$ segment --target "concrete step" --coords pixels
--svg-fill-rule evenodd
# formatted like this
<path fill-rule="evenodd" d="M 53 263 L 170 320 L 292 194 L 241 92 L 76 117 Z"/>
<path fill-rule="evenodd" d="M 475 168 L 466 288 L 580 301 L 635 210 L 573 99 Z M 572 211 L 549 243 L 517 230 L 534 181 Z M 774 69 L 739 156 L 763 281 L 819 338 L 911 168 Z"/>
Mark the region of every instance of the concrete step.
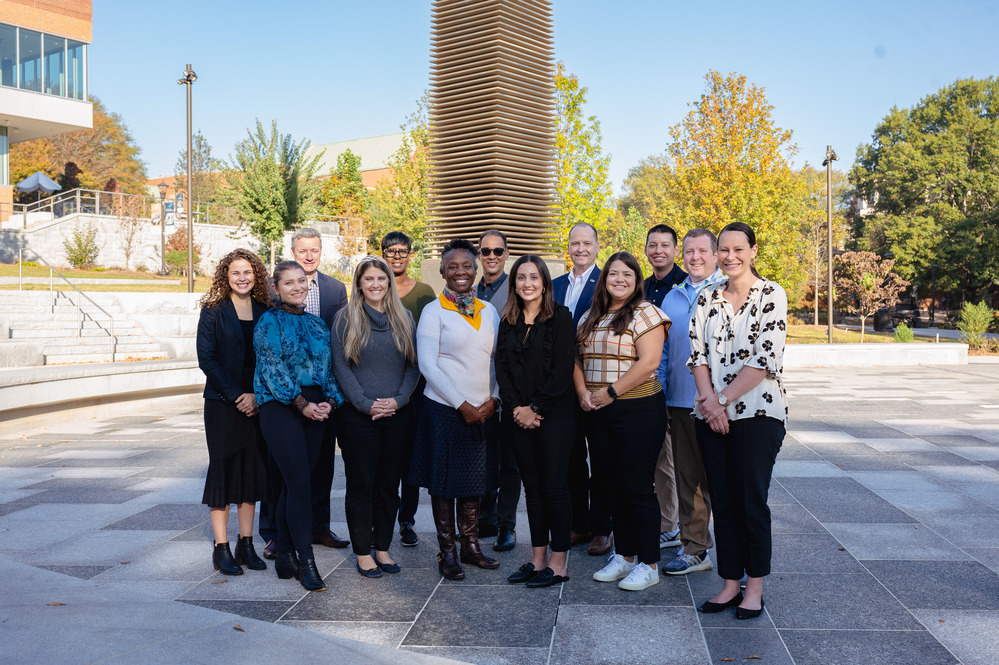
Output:
<path fill-rule="evenodd" d="M 73 319 L 22 320 L 18 317 L 13 317 L 9 324 L 11 329 L 32 330 L 75 330 L 81 327 L 85 330 L 90 329 L 109 329 L 110 321 L 105 317 L 84 318 L 82 323 L 74 317 Z M 116 331 L 134 328 L 136 323 L 126 320 L 114 320 L 114 327 Z"/>
<path fill-rule="evenodd" d="M 45 354 L 45 365 L 88 363 L 103 363 L 110 362 L 110 352 L 103 353 Z M 161 351 L 153 352 L 116 352 L 114 361 L 149 360 L 167 358 L 167 354 Z"/>
<path fill-rule="evenodd" d="M 109 332 L 104 329 L 84 329 L 79 336 L 76 329 L 71 330 L 65 329 L 16 329 L 10 328 L 9 333 L 9 339 L 29 339 L 33 338 L 44 339 L 54 338 L 59 339 L 74 339 L 82 337 L 108 338 Z M 140 329 L 133 328 L 119 329 L 116 324 L 115 331 L 115 336 L 121 338 L 140 339 L 144 341 L 152 339 Z"/>
<path fill-rule="evenodd" d="M 59 308 L 55 312 L 49 311 L 28 312 L 18 311 L 10 312 L 8 318 L 12 323 L 29 322 L 69 322 L 67 321 L 76 322 L 79 315 L 75 309 Z M 107 323 L 109 319 L 106 315 L 98 311 L 88 311 L 84 310 L 84 318 L 95 319 L 103 323 Z M 125 317 L 114 316 L 116 325 L 120 322 L 123 324 L 128 323 Z"/>
<path fill-rule="evenodd" d="M 84 338 L 80 341 L 88 341 L 84 344 L 70 345 L 58 344 L 46 345 L 43 350 L 44 355 L 68 355 L 80 353 L 102 353 L 110 349 L 110 343 L 108 339 L 99 340 L 95 338 Z M 127 338 L 122 338 L 116 345 L 116 351 L 120 353 L 131 352 L 162 352 L 160 345 L 154 342 L 133 342 Z"/>
<path fill-rule="evenodd" d="M 67 292 L 64 296 L 60 291 L 30 291 L 0 290 L 0 305 L 9 303 L 14 304 L 34 304 L 48 302 L 75 303 L 79 295 L 74 291 Z M 85 304 L 88 298 L 99 306 L 114 305 L 114 300 L 106 296 L 98 296 L 88 292 L 83 300 Z"/>

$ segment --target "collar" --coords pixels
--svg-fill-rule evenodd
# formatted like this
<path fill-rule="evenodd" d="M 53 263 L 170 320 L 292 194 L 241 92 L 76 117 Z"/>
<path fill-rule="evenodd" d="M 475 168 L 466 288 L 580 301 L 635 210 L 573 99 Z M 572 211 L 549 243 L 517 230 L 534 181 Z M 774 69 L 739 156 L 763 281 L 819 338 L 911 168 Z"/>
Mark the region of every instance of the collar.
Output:
<path fill-rule="evenodd" d="M 672 282 L 677 285 L 673 278 L 676 272 L 682 269 L 674 263 L 670 271 L 661 279 L 657 278 L 654 273 L 648 277 L 650 284 L 662 284 Z"/>
<path fill-rule="evenodd" d="M 589 279 L 592 273 L 596 266 L 596 263 L 594 263 L 585 271 L 578 277 L 575 277 L 573 270 L 568 271 L 568 275 L 569 283 L 574 285 L 577 281 L 581 281 L 584 283 Z"/>
<path fill-rule="evenodd" d="M 470 318 L 461 314 L 456 305 L 446 298 L 442 292 L 437 298 L 443 309 L 457 313 L 464 320 L 474 327 L 477 331 L 480 329 L 482 317 L 481 312 L 487 305 L 476 297 L 473 304 L 474 308 L 474 315 Z"/>
<path fill-rule="evenodd" d="M 508 277 L 508 274 L 504 272 L 496 279 L 490 283 L 486 283 L 483 276 L 477 286 L 477 289 L 486 290 L 498 290 L 505 282 Z"/>

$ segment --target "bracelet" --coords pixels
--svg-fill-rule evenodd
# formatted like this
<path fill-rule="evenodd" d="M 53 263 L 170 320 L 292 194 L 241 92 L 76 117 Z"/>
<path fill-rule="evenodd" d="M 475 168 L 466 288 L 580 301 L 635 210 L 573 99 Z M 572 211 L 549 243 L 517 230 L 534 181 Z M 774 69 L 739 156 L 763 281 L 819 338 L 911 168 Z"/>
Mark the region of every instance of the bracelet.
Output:
<path fill-rule="evenodd" d="M 304 409 L 308 406 L 309 402 L 299 393 L 292 401 L 292 405 L 296 408 L 301 412 L 304 412 Z"/>
<path fill-rule="evenodd" d="M 529 406 L 532 412 L 536 414 L 540 414 L 541 409 L 536 404 L 532 402 Z"/>

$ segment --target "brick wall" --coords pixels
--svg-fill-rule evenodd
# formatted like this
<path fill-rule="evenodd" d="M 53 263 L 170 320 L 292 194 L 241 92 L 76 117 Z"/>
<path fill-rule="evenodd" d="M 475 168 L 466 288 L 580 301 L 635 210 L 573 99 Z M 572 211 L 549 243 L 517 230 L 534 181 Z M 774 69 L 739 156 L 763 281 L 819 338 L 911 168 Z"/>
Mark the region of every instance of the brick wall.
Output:
<path fill-rule="evenodd" d="M 41 31 L 89 43 L 92 43 L 92 0 L 0 0 L 0 22 Z"/>
<path fill-rule="evenodd" d="M 13 187 L 9 185 L 0 185 L 0 224 L 8 220 L 13 210 Z"/>

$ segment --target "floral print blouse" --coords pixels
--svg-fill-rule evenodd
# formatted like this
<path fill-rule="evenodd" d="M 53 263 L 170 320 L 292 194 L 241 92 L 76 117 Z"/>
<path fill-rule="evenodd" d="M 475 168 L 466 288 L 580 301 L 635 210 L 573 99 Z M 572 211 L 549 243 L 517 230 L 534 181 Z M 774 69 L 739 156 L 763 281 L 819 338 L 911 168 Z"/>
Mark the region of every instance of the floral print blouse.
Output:
<path fill-rule="evenodd" d="M 308 313 L 294 314 L 276 307 L 264 313 L 260 318 L 254 331 L 254 347 L 256 354 L 256 365 L 254 379 L 254 392 L 259 406 L 274 400 L 289 406 L 300 393 L 303 386 L 320 386 L 325 397 L 335 406 L 343 405 L 344 397 L 333 375 L 330 330 L 320 318 Z"/>
<path fill-rule="evenodd" d="M 751 288 L 746 302 L 735 312 L 730 302 L 722 296 L 729 280 L 724 280 L 704 288 L 698 297 L 689 328 L 691 351 L 688 367 L 707 365 L 715 392 L 719 393 L 746 367 L 767 370 L 762 382 L 737 400 L 731 400 L 726 409 L 729 420 L 757 417 L 769 417 L 785 422 L 787 417 L 787 399 L 782 378 L 787 321 L 787 297 L 782 287 L 773 281 L 758 278 Z M 693 415 L 700 419 L 699 404 L 695 401 Z"/>

